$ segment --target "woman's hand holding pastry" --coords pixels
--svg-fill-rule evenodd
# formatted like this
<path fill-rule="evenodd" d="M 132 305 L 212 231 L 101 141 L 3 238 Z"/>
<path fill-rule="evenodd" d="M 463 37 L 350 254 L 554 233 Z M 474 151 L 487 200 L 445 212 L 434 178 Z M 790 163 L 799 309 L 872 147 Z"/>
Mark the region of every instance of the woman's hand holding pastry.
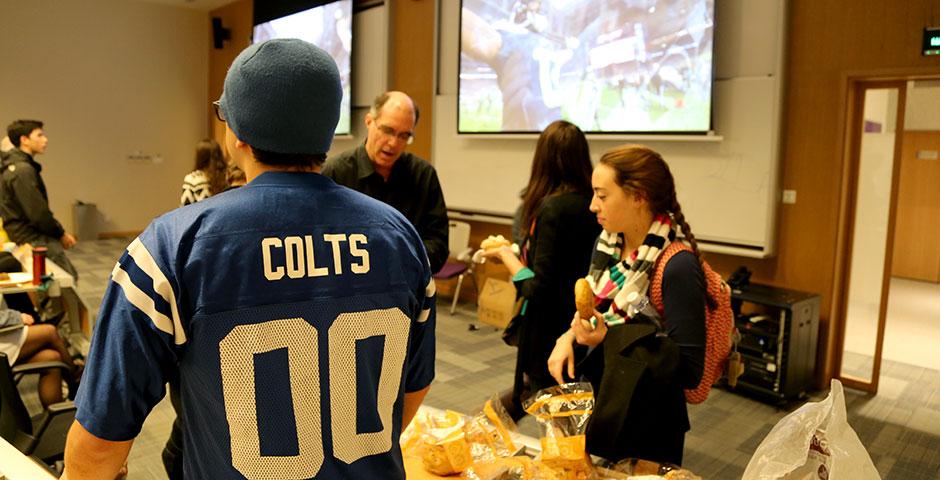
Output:
<path fill-rule="evenodd" d="M 604 339 L 607 332 L 607 327 L 600 313 L 594 310 L 593 315 L 596 320 L 597 326 L 592 329 L 588 320 L 582 319 L 580 315 L 576 312 L 571 323 L 571 331 L 574 333 L 577 343 L 593 347 L 599 345 Z"/>
<path fill-rule="evenodd" d="M 493 248 L 488 249 L 484 249 L 481 255 L 483 258 L 492 259 L 497 259 L 504 262 L 508 255 L 509 256 L 515 257 L 514 253 L 509 245 L 501 245 Z"/>

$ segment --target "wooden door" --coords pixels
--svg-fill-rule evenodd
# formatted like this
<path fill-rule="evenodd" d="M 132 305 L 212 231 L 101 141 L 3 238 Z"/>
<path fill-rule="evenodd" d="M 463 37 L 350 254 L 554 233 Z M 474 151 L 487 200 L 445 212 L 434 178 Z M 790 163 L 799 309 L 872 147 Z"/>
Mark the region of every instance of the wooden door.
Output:
<path fill-rule="evenodd" d="M 940 234 L 940 131 L 908 131 L 903 133 L 898 194 L 898 205 L 895 230 L 892 275 L 900 277 L 936 283 L 940 282 Z"/>

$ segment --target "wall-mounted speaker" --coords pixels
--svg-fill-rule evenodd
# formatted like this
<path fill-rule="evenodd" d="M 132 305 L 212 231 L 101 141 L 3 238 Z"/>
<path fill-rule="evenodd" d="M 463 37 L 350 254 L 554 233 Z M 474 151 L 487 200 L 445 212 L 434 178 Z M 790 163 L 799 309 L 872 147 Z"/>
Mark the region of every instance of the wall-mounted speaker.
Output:
<path fill-rule="evenodd" d="M 222 49 L 224 41 L 231 39 L 231 30 L 222 26 L 222 17 L 212 17 L 212 28 L 214 48 L 217 49 Z"/>

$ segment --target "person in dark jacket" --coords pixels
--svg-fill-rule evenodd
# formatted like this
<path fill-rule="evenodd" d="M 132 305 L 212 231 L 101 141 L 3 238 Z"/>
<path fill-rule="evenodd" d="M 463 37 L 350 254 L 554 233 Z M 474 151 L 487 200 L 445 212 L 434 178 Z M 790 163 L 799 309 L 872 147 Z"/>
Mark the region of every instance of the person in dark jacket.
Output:
<path fill-rule="evenodd" d="M 519 296 L 525 300 L 520 316 L 518 350 L 514 383 L 511 395 L 503 395 L 503 402 L 512 417 L 517 420 L 525 415 L 520 402 L 539 390 L 556 384 L 546 366 L 556 338 L 567 330 L 574 309 L 574 283 L 587 272 L 593 244 L 600 229 L 589 209 L 591 197 L 591 163 L 587 141 L 581 130 L 574 124 L 561 120 L 552 123 L 540 135 L 534 155 L 529 183 L 523 192 L 520 222 L 523 237 L 520 259 L 507 247 L 484 253 L 487 257 L 500 259 L 511 272 Z"/>
<path fill-rule="evenodd" d="M 414 129 L 419 117 L 419 111 L 413 100 L 403 92 L 391 91 L 377 97 L 365 119 L 367 138 L 363 145 L 330 158 L 324 166 L 323 175 L 332 178 L 336 183 L 351 188 L 390 205 L 403 214 L 417 230 L 425 245 L 432 272 L 438 272 L 447 260 L 449 226 L 445 201 L 435 169 L 429 163 L 405 150 L 412 142 Z"/>
<path fill-rule="evenodd" d="M 77 279 L 78 273 L 64 252 L 77 243 L 74 236 L 66 232 L 49 208 L 47 189 L 41 176 L 42 166 L 33 158 L 45 152 L 48 140 L 43 130 L 43 123 L 35 120 L 17 120 L 8 126 L 7 133 L 13 149 L 5 153 L 0 166 L 2 170 L 2 183 L 0 183 L 0 215 L 3 219 L 3 226 L 11 240 L 19 244 L 28 243 L 34 246 L 42 246 L 48 248 L 47 257 Z"/>

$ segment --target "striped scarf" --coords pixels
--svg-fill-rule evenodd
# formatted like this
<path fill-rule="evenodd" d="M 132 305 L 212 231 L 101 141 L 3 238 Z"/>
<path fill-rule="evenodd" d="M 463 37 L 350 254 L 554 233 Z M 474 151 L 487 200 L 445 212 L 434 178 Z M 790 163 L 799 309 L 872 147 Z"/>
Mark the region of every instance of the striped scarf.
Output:
<path fill-rule="evenodd" d="M 627 311 L 627 306 L 639 296 L 647 295 L 649 279 L 660 253 L 665 250 L 676 237 L 670 216 L 657 214 L 641 246 L 625 259 L 620 260 L 624 239 L 622 234 L 602 231 L 597 242 L 587 279 L 595 295 L 595 300 L 606 324 L 611 326 L 625 323 L 629 318 Z M 609 309 L 601 310 L 605 304 L 609 304 Z"/>

